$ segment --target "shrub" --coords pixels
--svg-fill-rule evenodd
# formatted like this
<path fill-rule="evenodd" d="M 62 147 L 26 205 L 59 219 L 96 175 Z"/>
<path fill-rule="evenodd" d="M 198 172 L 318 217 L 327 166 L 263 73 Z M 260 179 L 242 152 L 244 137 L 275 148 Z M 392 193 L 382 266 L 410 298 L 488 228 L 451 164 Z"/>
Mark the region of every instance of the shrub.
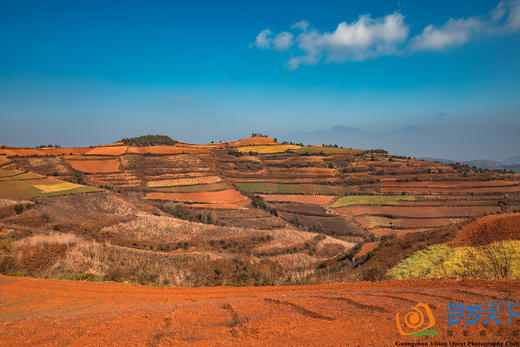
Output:
<path fill-rule="evenodd" d="M 25 210 L 25 206 L 22 204 L 16 204 L 14 207 L 14 209 L 16 213 L 16 214 L 20 214 Z"/>
<path fill-rule="evenodd" d="M 208 224 L 217 225 L 218 223 L 218 219 L 215 213 L 216 212 L 204 210 L 202 213 L 197 216 L 198 220 L 202 223 L 204 224 Z"/>

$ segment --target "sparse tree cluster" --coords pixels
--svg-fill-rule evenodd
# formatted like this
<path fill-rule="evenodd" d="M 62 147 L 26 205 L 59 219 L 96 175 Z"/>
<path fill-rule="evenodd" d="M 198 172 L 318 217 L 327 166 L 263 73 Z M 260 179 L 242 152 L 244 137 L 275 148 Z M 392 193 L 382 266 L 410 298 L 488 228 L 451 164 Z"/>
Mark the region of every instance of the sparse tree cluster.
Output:
<path fill-rule="evenodd" d="M 146 146 L 167 145 L 172 146 L 179 142 L 172 139 L 168 136 L 162 135 L 146 135 L 144 136 L 135 137 L 129 138 L 124 138 L 120 141 L 124 144 L 128 146 L 134 146 L 139 147 Z"/>

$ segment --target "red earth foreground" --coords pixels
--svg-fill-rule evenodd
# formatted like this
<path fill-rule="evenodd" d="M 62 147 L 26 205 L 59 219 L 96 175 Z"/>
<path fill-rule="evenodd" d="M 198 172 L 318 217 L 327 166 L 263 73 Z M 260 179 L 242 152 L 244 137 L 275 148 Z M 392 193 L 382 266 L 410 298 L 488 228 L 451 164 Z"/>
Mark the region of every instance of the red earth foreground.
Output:
<path fill-rule="evenodd" d="M 503 306 L 496 316 L 502 324 L 492 321 L 484 325 L 487 313 L 475 324 L 465 326 L 464 321 L 447 328 L 447 303 L 520 303 L 520 282 L 503 280 L 423 280 L 341 283 L 324 285 L 259 287 L 169 288 L 121 284 L 23 278 L 0 276 L 0 344 L 13 346 L 28 345 L 194 345 L 331 346 L 410 346 L 415 342 L 438 342 L 442 343 L 457 342 L 502 342 L 504 346 L 520 344 L 520 319 L 514 317 L 510 326 L 507 308 Z M 439 333 L 435 336 L 401 336 L 397 328 L 396 313 L 403 317 L 418 303 L 428 304 L 435 321 L 432 329 Z"/>

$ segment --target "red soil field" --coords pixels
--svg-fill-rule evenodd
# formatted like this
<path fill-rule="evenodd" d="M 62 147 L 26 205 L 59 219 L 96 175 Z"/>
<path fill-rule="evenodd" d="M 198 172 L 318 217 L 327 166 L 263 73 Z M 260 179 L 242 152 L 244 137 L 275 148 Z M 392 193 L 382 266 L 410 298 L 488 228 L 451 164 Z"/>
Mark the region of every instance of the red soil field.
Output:
<path fill-rule="evenodd" d="M 410 233 L 414 233 L 427 231 L 432 229 L 427 228 L 407 229 L 401 229 L 379 228 L 374 228 L 369 231 L 372 235 L 373 233 L 375 237 L 380 237 L 388 235 L 394 235 L 395 237 L 399 237 Z"/>
<path fill-rule="evenodd" d="M 313 204 L 323 206 L 329 206 L 331 202 L 335 197 L 334 195 L 306 195 L 284 194 L 259 194 L 267 201 L 275 201 L 292 202 L 304 204 Z"/>
<path fill-rule="evenodd" d="M 440 181 L 400 182 L 392 181 L 394 182 L 382 182 L 377 185 L 382 186 L 388 186 L 411 187 L 475 187 L 486 187 L 501 186 L 516 185 L 520 184 L 520 181 L 506 180 L 477 181 L 468 181 Z"/>
<path fill-rule="evenodd" d="M 191 204 L 188 206 L 193 207 L 205 208 L 214 209 L 245 209 L 245 207 L 235 204 Z"/>
<path fill-rule="evenodd" d="M 460 217 L 476 215 L 488 213 L 496 213 L 500 211 L 500 208 L 496 206 L 456 206 L 452 207 L 448 206 L 431 207 L 417 206 L 419 207 L 401 206 L 389 206 L 367 205 L 354 205 L 351 206 L 336 208 L 334 210 L 346 216 L 367 215 L 388 215 L 408 217 Z"/>
<path fill-rule="evenodd" d="M 287 183 L 309 183 L 309 182 L 313 183 L 334 182 L 339 182 L 340 178 L 331 177 L 323 178 L 297 178 L 293 179 L 283 178 L 262 178 L 256 177 L 252 178 L 238 177 L 231 177 L 230 179 L 234 181 L 255 182 L 264 182 Z"/>
<path fill-rule="evenodd" d="M 449 188 L 433 187 L 429 188 L 417 187 L 381 187 L 380 190 L 382 192 L 399 192 L 416 193 L 414 192 L 423 193 L 437 192 L 452 193 L 482 193 L 505 192 L 520 192 L 520 186 L 508 186 L 504 187 L 483 187 L 477 188 L 473 187 L 461 188 L 458 187 L 454 188 Z"/>
<path fill-rule="evenodd" d="M 447 244 L 451 246 L 468 246 L 481 245 L 496 241 L 509 240 L 515 240 L 520 239 L 520 213 L 510 213 L 508 214 L 492 215 L 483 217 L 475 221 L 464 226 L 453 240 Z"/>
<path fill-rule="evenodd" d="M 399 343 L 460 341 L 499 342 L 518 341 L 513 335 L 519 320 L 513 321 L 513 327 L 507 324 L 507 312 L 495 313 L 502 325 L 492 323 L 447 326 L 447 302 L 475 303 L 496 302 L 520 302 L 520 282 L 508 280 L 423 280 L 345 283 L 303 286 L 261 287 L 166 288 L 108 283 L 50 280 L 0 276 L 0 334 L 4 345 L 16 346 L 53 345 L 98 346 L 102 345 L 199 346 L 233 345 L 251 346 L 395 346 Z M 396 312 L 405 315 L 419 302 L 429 305 L 435 322 L 431 328 L 439 333 L 435 336 L 403 336 L 399 334 L 396 323 Z M 453 336 L 448 336 L 448 330 L 452 330 Z M 480 335 L 482 329 L 486 334 Z"/>
<path fill-rule="evenodd" d="M 128 153 L 141 154 L 171 154 L 192 153 L 207 153 L 208 151 L 207 149 L 192 147 L 163 146 L 145 146 L 141 147 L 128 147 Z"/>
<path fill-rule="evenodd" d="M 415 219 L 411 218 L 394 218 L 376 217 L 371 219 L 370 216 L 359 216 L 354 219 L 365 228 L 369 229 L 376 226 L 390 226 L 400 228 L 429 228 L 433 227 L 444 226 L 458 223 L 464 220 L 464 218 L 447 218 L 423 219 L 419 218 Z"/>
<path fill-rule="evenodd" d="M 63 148 L 41 149 L 0 149 L 0 154 L 5 154 L 8 156 L 31 156 L 35 155 L 37 156 L 56 155 L 79 154 L 83 154 L 87 153 L 93 149 L 86 147 L 88 148 Z"/>
<path fill-rule="evenodd" d="M 105 160 L 67 160 L 66 162 L 70 164 L 73 168 L 79 171 L 90 173 L 94 173 L 113 172 L 119 171 L 119 161 L 115 159 L 109 159 Z"/>
<path fill-rule="evenodd" d="M 96 155 L 119 155 L 124 154 L 128 151 L 128 146 L 108 146 L 106 147 L 97 147 L 87 152 L 87 154 Z"/>
<path fill-rule="evenodd" d="M 242 202 L 248 200 L 247 197 L 242 196 L 239 192 L 233 189 L 229 189 L 227 190 L 212 192 L 181 193 L 173 193 L 151 192 L 146 194 L 146 199 L 159 200 L 173 200 L 186 202 L 201 203 L 205 203 L 222 204 Z"/>

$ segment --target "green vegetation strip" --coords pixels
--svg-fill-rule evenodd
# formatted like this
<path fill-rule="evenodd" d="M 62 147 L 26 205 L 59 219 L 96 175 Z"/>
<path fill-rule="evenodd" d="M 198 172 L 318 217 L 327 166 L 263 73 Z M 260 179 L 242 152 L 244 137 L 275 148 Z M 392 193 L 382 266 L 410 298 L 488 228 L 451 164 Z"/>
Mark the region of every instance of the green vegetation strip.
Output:
<path fill-rule="evenodd" d="M 520 241 L 505 241 L 491 244 L 484 248 L 474 247 L 460 247 L 450 248 L 442 244 L 433 245 L 417 252 L 405 259 L 395 267 L 389 270 L 385 277 L 391 279 L 438 278 L 459 278 L 466 277 L 493 278 L 504 277 L 499 274 L 497 270 L 503 269 L 505 265 L 504 260 L 509 258 L 510 269 L 506 277 L 513 279 L 520 279 Z M 492 264 L 497 264 L 497 266 L 492 266 Z"/>
<path fill-rule="evenodd" d="M 24 172 L 16 169 L 0 169 L 0 177 L 8 177 L 18 175 Z"/>
<path fill-rule="evenodd" d="M 64 195 L 98 191 L 98 189 L 90 186 L 80 186 L 74 185 L 72 189 L 63 190 L 48 192 L 44 192 L 34 186 L 35 185 L 55 185 L 68 183 L 63 181 L 54 179 L 37 179 L 33 180 L 9 181 L 0 181 L 0 198 L 13 199 L 30 199 L 36 197 L 43 197 Z"/>
<path fill-rule="evenodd" d="M 231 188 L 228 184 L 224 182 L 219 182 L 221 183 L 208 184 L 188 185 L 180 186 L 164 187 L 152 188 L 151 191 L 164 192 L 180 193 L 197 192 L 207 192 L 225 190 Z"/>
<path fill-rule="evenodd" d="M 316 194 L 331 195 L 344 194 L 349 192 L 348 188 L 343 186 L 312 184 L 284 184 L 263 182 L 253 183 L 248 182 L 246 183 L 235 183 L 241 190 L 252 193 L 279 194 Z"/>
<path fill-rule="evenodd" d="M 332 205 L 332 207 L 341 207 L 353 205 L 397 205 L 401 201 L 415 201 L 424 200 L 424 198 L 408 195 L 391 196 L 381 195 L 355 195 L 351 196 L 347 196 L 341 197 L 335 201 Z"/>
<path fill-rule="evenodd" d="M 43 178 L 43 176 L 38 174 L 32 173 L 21 173 L 23 174 L 18 174 L 13 176 L 1 177 L 0 176 L 0 181 L 12 181 L 21 180 L 34 179 Z"/>

